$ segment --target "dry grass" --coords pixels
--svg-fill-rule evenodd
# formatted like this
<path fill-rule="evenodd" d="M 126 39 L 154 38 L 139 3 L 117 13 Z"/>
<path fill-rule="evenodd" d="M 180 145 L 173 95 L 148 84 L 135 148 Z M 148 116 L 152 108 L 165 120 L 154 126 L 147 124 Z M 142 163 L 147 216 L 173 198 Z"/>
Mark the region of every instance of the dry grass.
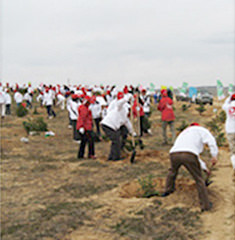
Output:
<path fill-rule="evenodd" d="M 130 155 L 122 162 L 107 162 L 107 157 L 110 143 L 106 141 L 96 143 L 96 150 L 97 160 L 84 160 L 80 161 L 76 158 L 79 145 L 72 141 L 72 131 L 67 128 L 68 123 L 67 112 L 56 109 L 57 118 L 49 121 L 46 117 L 46 110 L 38 107 L 39 116 L 43 117 L 47 121 L 49 130 L 55 132 L 55 137 L 45 138 L 43 133 L 37 136 L 29 136 L 29 144 L 20 142 L 20 138 L 26 135 L 22 123 L 28 116 L 17 119 L 14 115 L 6 118 L 2 124 L 1 131 L 1 236 L 2 240 L 15 240 L 22 239 L 26 240 L 43 239 L 64 239 L 72 233 L 78 231 L 78 235 L 87 233 L 93 236 L 98 236 L 96 239 L 103 239 L 97 235 L 97 229 L 109 239 L 153 239 L 157 240 L 164 239 L 199 239 L 200 225 L 200 214 L 196 211 L 192 211 L 184 207 L 175 207 L 175 198 L 159 201 L 156 197 L 148 199 L 136 199 L 132 195 L 133 203 L 120 196 L 120 190 L 123 185 L 136 182 L 138 178 L 147 176 L 151 174 L 157 179 L 165 179 L 169 165 L 168 152 L 171 146 L 162 146 L 160 115 L 155 109 L 151 117 L 153 136 L 142 137 L 146 148 L 142 150 L 137 149 L 136 163 L 132 165 L 129 162 Z M 182 103 L 176 103 L 176 128 L 181 124 L 181 120 L 201 122 L 202 126 L 213 114 L 211 106 L 206 106 L 207 111 L 203 113 L 203 118 L 197 113 L 193 105 L 186 111 L 182 112 Z M 175 194 L 180 203 L 189 203 L 194 201 L 191 195 L 195 196 L 195 186 L 184 181 L 183 185 L 179 183 L 179 195 Z M 182 169 L 178 176 L 190 179 L 187 172 Z M 192 207 L 197 207 L 198 203 L 193 202 Z M 31 110 L 30 116 L 34 117 Z M 166 201 L 164 205 L 160 203 Z"/>

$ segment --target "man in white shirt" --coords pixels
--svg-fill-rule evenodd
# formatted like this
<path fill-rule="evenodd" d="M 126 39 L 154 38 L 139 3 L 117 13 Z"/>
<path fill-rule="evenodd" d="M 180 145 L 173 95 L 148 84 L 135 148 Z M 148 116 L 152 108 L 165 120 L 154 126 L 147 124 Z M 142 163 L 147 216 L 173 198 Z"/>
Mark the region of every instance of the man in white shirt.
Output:
<path fill-rule="evenodd" d="M 61 110 L 64 110 L 65 108 L 65 99 L 64 95 L 60 92 L 58 92 L 57 96 L 56 94 L 57 98 L 57 101 L 56 105 L 59 106 L 60 106 Z"/>
<path fill-rule="evenodd" d="M 23 95 L 19 92 L 20 91 L 16 89 L 14 95 L 14 99 L 18 107 L 19 105 L 20 107 L 20 103 L 21 104 L 23 100 Z"/>
<path fill-rule="evenodd" d="M 117 101 L 115 107 L 107 113 L 107 114 L 101 122 L 101 124 L 102 128 L 106 135 L 110 138 L 112 142 L 108 160 L 115 160 L 113 161 L 121 160 L 121 140 L 120 142 L 121 134 L 121 129 L 120 129 L 123 125 L 127 127 L 129 133 L 132 133 L 133 131 L 132 125 L 128 117 L 128 113 L 127 108 L 126 109 L 125 105 L 127 102 L 122 92 L 117 93 Z"/>
<path fill-rule="evenodd" d="M 78 100 L 78 95 L 74 94 L 71 95 L 71 100 L 69 101 L 67 105 L 67 109 L 69 113 L 69 119 L 70 119 L 73 130 L 73 140 L 77 142 L 78 142 L 82 139 L 81 138 L 79 134 L 79 133 L 76 128 L 78 116 L 78 108 L 80 105 L 79 101 Z"/>
<path fill-rule="evenodd" d="M 233 94 L 227 98 L 224 103 L 222 107 L 225 112 L 226 112 L 226 116 L 225 129 L 229 145 L 230 149 L 231 157 L 230 159 L 233 167 L 233 181 L 235 181 L 235 94 Z"/>
<path fill-rule="evenodd" d="M 6 102 L 5 101 L 6 107 L 6 113 L 5 111 L 6 115 L 11 115 L 11 107 L 12 99 L 10 94 L 9 93 L 9 89 L 7 89 L 6 92 L 5 96 Z"/>
<path fill-rule="evenodd" d="M 89 107 L 89 109 L 90 109 L 92 113 L 92 117 L 95 123 L 96 127 L 96 133 L 97 141 L 101 141 L 100 136 L 101 135 L 100 130 L 101 115 L 102 109 L 101 104 L 96 100 L 96 96 L 92 96 L 91 99 L 91 103 Z"/>
<path fill-rule="evenodd" d="M 46 89 L 44 93 L 43 104 L 44 105 L 46 106 L 47 110 L 48 118 L 51 119 L 54 117 L 56 117 L 56 114 L 52 108 L 53 102 L 53 96 L 50 90 L 49 92 L 49 89 Z"/>
<path fill-rule="evenodd" d="M 175 191 L 175 182 L 179 168 L 183 165 L 190 173 L 193 177 L 196 182 L 196 185 L 198 192 L 200 202 L 201 210 L 204 211 L 211 209 L 212 203 L 209 202 L 207 189 L 204 180 L 202 176 L 201 167 L 199 161 L 199 155 L 203 152 L 204 144 L 206 144 L 209 146 L 211 157 L 212 155 L 211 161 L 212 165 L 215 165 L 217 161 L 218 149 L 215 138 L 212 135 L 207 129 L 201 126 L 197 123 L 192 123 L 189 127 L 182 131 L 175 141 L 173 146 L 170 150 L 170 155 L 171 167 L 168 174 L 166 182 L 165 193 L 161 195 L 163 197 L 167 196 Z"/>
<path fill-rule="evenodd" d="M 1 118 L 4 118 L 5 117 L 5 113 L 6 99 L 5 93 L 1 88 L 0 91 L 0 110 Z"/>

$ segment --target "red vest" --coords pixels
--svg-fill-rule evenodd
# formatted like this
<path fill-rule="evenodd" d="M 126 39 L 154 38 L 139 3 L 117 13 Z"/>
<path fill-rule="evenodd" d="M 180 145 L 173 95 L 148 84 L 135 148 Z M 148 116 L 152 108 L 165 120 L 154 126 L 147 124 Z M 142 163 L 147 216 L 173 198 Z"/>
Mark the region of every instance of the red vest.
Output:
<path fill-rule="evenodd" d="M 167 97 L 162 97 L 162 98 L 159 103 L 158 106 L 158 110 L 161 111 L 162 115 L 162 121 L 171 121 L 175 120 L 175 117 L 172 106 L 173 104 L 173 102 L 171 98 Z"/>
<path fill-rule="evenodd" d="M 80 105 L 78 108 L 78 110 L 79 116 L 78 116 L 76 128 L 79 130 L 82 126 L 85 130 L 92 130 L 92 115 L 91 110 L 87 107 L 89 106 L 84 105 Z"/>

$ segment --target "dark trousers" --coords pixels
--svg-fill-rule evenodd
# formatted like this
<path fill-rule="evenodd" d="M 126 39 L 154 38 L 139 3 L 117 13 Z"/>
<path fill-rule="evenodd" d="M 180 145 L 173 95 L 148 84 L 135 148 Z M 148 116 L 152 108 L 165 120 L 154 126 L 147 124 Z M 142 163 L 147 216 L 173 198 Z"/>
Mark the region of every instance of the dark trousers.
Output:
<path fill-rule="evenodd" d="M 120 129 L 116 131 L 105 125 L 102 125 L 102 128 L 107 137 L 111 140 L 111 144 L 110 151 L 109 155 L 108 160 L 119 160 L 120 158 L 120 151 L 121 147 L 120 138 L 120 133 L 121 133 Z"/>
<path fill-rule="evenodd" d="M 86 143 L 88 142 L 88 158 L 95 155 L 94 140 L 93 136 L 93 132 L 92 130 L 90 131 L 85 131 L 85 133 L 83 134 L 81 134 L 81 142 L 78 152 L 78 158 L 83 158 L 84 156 Z"/>
<path fill-rule="evenodd" d="M 70 117 L 69 118 L 69 114 L 68 112 L 69 124 L 71 127 L 72 125 L 72 121 Z"/>
<path fill-rule="evenodd" d="M 96 127 L 96 132 L 99 137 L 100 135 L 100 124 L 101 118 L 98 118 L 94 119 L 94 120 Z"/>
<path fill-rule="evenodd" d="M 28 108 L 32 109 L 32 105 L 30 101 L 27 100 L 26 102 L 27 104 L 27 108 Z"/>
<path fill-rule="evenodd" d="M 127 137 L 128 137 L 128 130 L 126 126 L 124 124 L 123 127 L 122 125 L 120 129 L 121 141 L 121 149 L 123 149 L 125 145 Z"/>
<path fill-rule="evenodd" d="M 71 120 L 71 122 L 73 130 L 73 139 L 76 140 L 76 141 L 81 139 L 80 135 L 77 129 L 76 130 L 77 120 Z"/>
<path fill-rule="evenodd" d="M 202 176 L 200 164 L 198 160 L 198 157 L 192 153 L 188 152 L 176 152 L 170 154 L 171 167 L 168 174 L 166 182 L 166 187 L 165 191 L 169 193 L 173 192 L 175 189 L 175 182 L 178 172 L 178 171 L 182 164 L 190 173 L 194 179 L 195 180 L 199 198 L 201 209 L 206 210 L 210 209 L 210 204 L 209 202 L 207 189 L 205 183 L 205 182 Z"/>
<path fill-rule="evenodd" d="M 143 136 L 143 133 L 147 133 L 148 131 L 148 125 L 147 127 L 148 118 L 144 115 L 145 116 L 140 116 L 140 136 Z"/>
<path fill-rule="evenodd" d="M 6 109 L 5 114 L 7 115 L 11 115 L 11 104 L 6 104 Z"/>
<path fill-rule="evenodd" d="M 47 105 L 46 107 L 47 109 L 47 113 L 49 117 L 53 115 L 55 118 L 56 116 L 56 115 L 54 111 L 55 110 L 53 110 L 51 105 Z"/>

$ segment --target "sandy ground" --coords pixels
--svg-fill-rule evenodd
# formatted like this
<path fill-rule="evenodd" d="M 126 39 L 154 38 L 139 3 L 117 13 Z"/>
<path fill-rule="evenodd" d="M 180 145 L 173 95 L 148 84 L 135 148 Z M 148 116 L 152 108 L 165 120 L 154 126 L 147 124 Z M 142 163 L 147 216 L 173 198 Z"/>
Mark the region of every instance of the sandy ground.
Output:
<path fill-rule="evenodd" d="M 203 227 L 206 232 L 208 232 L 208 236 L 204 240 L 218 240 L 222 239 L 227 240 L 235 240 L 235 184 L 232 178 L 232 169 L 230 165 L 230 161 L 228 152 L 220 148 L 220 154 L 219 161 L 217 165 L 217 170 L 214 176 L 214 182 L 210 187 L 217 193 L 216 200 L 214 203 L 214 208 L 210 212 L 202 214 L 203 223 Z"/>
<path fill-rule="evenodd" d="M 157 141 L 161 140 L 159 116 L 157 112 L 152 117 L 153 136 L 144 138 L 146 149 L 142 151 L 137 150 L 136 165 L 131 167 L 128 158 L 122 162 L 106 162 L 109 143 L 100 143 L 96 145 L 97 155 L 97 164 L 104 164 L 106 168 L 101 167 L 93 168 L 84 166 L 82 162 L 76 162 L 77 145 L 71 142 L 71 130 L 67 130 L 67 113 L 61 112 L 55 122 L 48 121 L 50 130 L 56 131 L 56 137 L 47 139 L 43 135 L 31 137 L 28 145 L 18 141 L 25 133 L 22 127 L 22 122 L 28 118 L 16 119 L 12 117 L 5 121 L 1 130 L 1 143 L 3 148 L 2 152 L 4 156 L 1 166 L 1 218 L 7 226 L 16 219 L 27 222 L 27 216 L 36 211 L 46 209 L 48 203 L 67 201 L 88 202 L 95 202 L 103 207 L 93 210 L 92 219 L 76 230 L 66 229 L 67 235 L 58 237 L 45 237 L 36 239 L 51 240 L 127 240 L 131 237 L 117 235 L 111 227 L 122 218 L 136 217 L 136 213 L 150 207 L 156 206 L 161 200 L 161 209 L 170 210 L 176 207 L 189 209 L 196 212 L 200 211 L 195 183 L 187 174 L 178 176 L 176 184 L 177 190 L 167 198 L 156 197 L 148 198 L 139 198 L 139 188 L 137 177 L 121 175 L 126 171 L 133 175 L 132 168 L 136 168 L 137 172 L 141 166 L 145 170 L 152 170 L 152 174 L 159 177 L 154 178 L 159 191 L 164 191 L 165 179 L 169 165 L 168 153 L 171 146 L 161 146 Z M 210 198 L 213 204 L 213 210 L 200 214 L 202 230 L 202 234 L 197 240 L 235 240 L 235 184 L 232 180 L 232 170 L 229 157 L 228 146 L 220 147 L 219 160 L 213 171 L 212 179 L 214 182 L 208 188 Z M 64 192 L 54 192 L 66 184 L 76 184 L 80 181 L 86 181 L 88 177 L 96 183 L 101 185 L 107 183 L 108 179 L 118 185 L 109 190 L 77 199 Z M 187 114 L 180 111 L 182 104 L 175 102 L 179 126 L 181 120 L 187 116 L 187 121 L 207 121 L 213 117 L 213 108 L 222 105 L 217 103 L 213 106 L 209 106 L 206 112 L 201 116 L 193 109 Z M 161 168 L 157 169 L 151 168 L 144 168 L 147 163 L 161 164 Z M 20 239 L 11 235 L 4 235 L 4 240 Z M 148 222 L 152 221 L 151 213 L 147 213 L 145 217 Z M 155 240 L 153 235 L 144 239 L 142 240 Z M 46 116 L 44 110 L 39 109 L 43 116 Z M 166 239 L 175 240 L 174 235 Z M 140 239 L 137 235 L 131 239 Z M 120 175 L 124 180 L 116 178 Z M 77 177 L 77 172 L 82 175 Z M 144 229 L 147 234 L 149 229 Z"/>

